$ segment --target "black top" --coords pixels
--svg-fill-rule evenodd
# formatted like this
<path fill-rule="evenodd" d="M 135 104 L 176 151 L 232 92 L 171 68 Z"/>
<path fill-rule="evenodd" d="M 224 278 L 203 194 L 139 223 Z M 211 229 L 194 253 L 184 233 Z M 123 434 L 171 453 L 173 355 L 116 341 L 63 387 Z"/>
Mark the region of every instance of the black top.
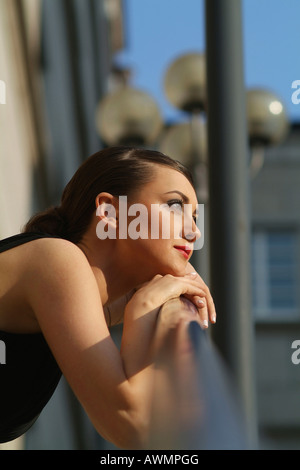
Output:
<path fill-rule="evenodd" d="M 17 334 L 0 331 L 0 443 L 12 440 L 24 434 L 36 420 L 56 389 L 61 376 L 61 372 L 44 338 L 42 333 L 30 334 Z M 0 241 L 0 253 L 39 238 L 52 238 L 51 235 L 35 233 L 25 233 L 13 236 Z"/>

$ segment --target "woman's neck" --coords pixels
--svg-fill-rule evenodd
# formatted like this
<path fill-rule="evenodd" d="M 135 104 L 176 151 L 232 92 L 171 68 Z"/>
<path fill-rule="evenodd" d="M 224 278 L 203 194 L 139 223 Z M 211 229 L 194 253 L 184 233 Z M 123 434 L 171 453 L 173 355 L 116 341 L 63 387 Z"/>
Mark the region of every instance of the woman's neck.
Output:
<path fill-rule="evenodd" d="M 118 253 L 116 245 L 116 240 L 99 240 L 87 233 L 77 245 L 84 253 L 93 271 L 96 280 L 103 305 L 112 302 L 126 294 L 134 288 L 136 283 L 128 274 L 129 274 L 127 269 L 125 273 L 124 267 L 121 262 L 122 256 Z"/>

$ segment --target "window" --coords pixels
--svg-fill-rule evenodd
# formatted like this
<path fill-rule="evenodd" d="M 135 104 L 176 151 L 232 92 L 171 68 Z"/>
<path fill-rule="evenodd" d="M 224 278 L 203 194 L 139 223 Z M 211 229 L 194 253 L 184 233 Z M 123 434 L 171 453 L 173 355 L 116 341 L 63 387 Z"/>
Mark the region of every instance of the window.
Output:
<path fill-rule="evenodd" d="M 297 288 L 297 235 L 296 231 L 281 230 L 257 230 L 253 233 L 252 242 L 252 281 L 253 303 L 255 315 L 258 319 L 294 319 L 298 317 L 299 311 Z"/>

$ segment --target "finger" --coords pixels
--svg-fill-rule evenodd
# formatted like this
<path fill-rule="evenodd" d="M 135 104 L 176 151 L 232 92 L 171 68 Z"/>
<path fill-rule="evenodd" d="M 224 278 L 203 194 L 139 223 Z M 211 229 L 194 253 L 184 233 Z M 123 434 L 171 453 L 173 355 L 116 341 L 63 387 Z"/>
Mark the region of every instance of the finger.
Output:
<path fill-rule="evenodd" d="M 206 307 L 208 317 L 211 322 L 212 323 L 216 323 L 216 312 L 214 303 L 211 295 L 209 290 L 197 273 L 195 277 L 193 274 L 194 273 L 190 273 L 184 277 L 188 278 L 195 279 L 195 282 L 199 282 L 199 284 L 203 290 L 198 298 L 196 296 L 193 302 L 197 307 L 202 309 Z"/>
<path fill-rule="evenodd" d="M 208 321 L 208 318 L 211 323 L 216 323 L 216 314 L 214 304 L 215 303 L 211 302 L 209 298 L 205 297 L 204 302 L 205 306 L 201 305 L 201 300 L 203 303 L 203 299 L 200 299 L 199 301 L 199 305 L 200 309 L 201 307 L 206 309 L 207 319 Z"/>
<path fill-rule="evenodd" d="M 187 273 L 183 276 L 185 277 L 196 278 L 199 276 L 198 273 L 194 272 L 189 272 L 191 273 Z"/>
<path fill-rule="evenodd" d="M 201 324 L 202 328 L 208 328 L 208 312 L 207 305 L 205 299 L 205 298 L 197 296 L 198 295 L 184 295 L 185 299 L 186 298 L 196 307 L 198 316 Z"/>
<path fill-rule="evenodd" d="M 199 282 L 203 289 L 204 289 L 207 302 L 207 306 L 209 315 L 209 318 L 212 323 L 216 323 L 216 319 L 217 317 L 214 302 L 209 289 L 201 277 L 197 272 L 193 271 L 188 273 L 187 272 L 186 276 L 196 280 L 199 281 Z M 189 269 L 191 268 L 192 270 L 192 266 L 190 266 Z"/>
<path fill-rule="evenodd" d="M 209 316 L 211 323 L 216 323 L 216 318 L 217 318 L 215 306 L 212 298 L 210 294 L 208 298 L 207 297 L 207 302 L 208 306 Z"/>
<path fill-rule="evenodd" d="M 197 298 L 196 301 L 198 308 L 199 315 L 202 327 L 204 328 L 208 328 L 208 311 L 207 304 L 205 300 L 206 299 Z"/>
<path fill-rule="evenodd" d="M 216 323 L 216 311 L 215 307 L 214 302 L 209 289 L 203 281 L 201 277 L 196 273 L 196 276 L 191 277 L 197 282 L 200 284 L 203 290 L 206 301 L 208 313 L 209 321 L 210 319 L 211 323 Z"/>
<path fill-rule="evenodd" d="M 194 296 L 194 302 L 197 307 L 199 316 L 201 322 L 201 326 L 204 328 L 208 328 L 208 311 L 207 304 L 205 298 L 202 298 L 198 296 Z"/>

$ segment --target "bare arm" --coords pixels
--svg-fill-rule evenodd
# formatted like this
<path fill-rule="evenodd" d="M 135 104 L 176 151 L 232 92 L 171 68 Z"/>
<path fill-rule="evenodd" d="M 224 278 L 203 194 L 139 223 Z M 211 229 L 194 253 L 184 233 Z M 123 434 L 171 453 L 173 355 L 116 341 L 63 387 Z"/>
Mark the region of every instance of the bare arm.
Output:
<path fill-rule="evenodd" d="M 117 325 L 123 323 L 124 314 L 127 303 L 128 303 L 136 291 L 136 289 L 133 289 L 125 295 L 121 297 L 113 302 L 104 305 L 103 308 L 108 325 L 108 326 L 112 326 Z"/>
<path fill-rule="evenodd" d="M 171 276 L 159 276 L 138 291 L 132 298 L 126 307 L 121 352 L 116 347 L 110 335 L 105 319 L 98 288 L 92 271 L 85 257 L 78 248 L 69 244 L 61 246 L 59 241 L 40 253 L 37 252 L 24 280 L 28 294 L 28 299 L 46 339 L 64 375 L 99 433 L 119 447 L 126 448 L 136 448 L 141 447 L 147 431 L 149 388 L 151 381 L 151 344 L 158 308 L 169 298 L 177 297 L 182 294 L 193 295 L 202 295 L 202 291 L 197 282 L 191 279 L 175 279 Z"/>

